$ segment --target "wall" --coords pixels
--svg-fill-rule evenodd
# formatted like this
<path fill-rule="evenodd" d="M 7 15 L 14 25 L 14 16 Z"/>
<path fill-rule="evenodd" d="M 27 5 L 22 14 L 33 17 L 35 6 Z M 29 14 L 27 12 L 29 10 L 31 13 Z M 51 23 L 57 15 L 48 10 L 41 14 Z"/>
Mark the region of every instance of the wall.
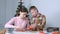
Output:
<path fill-rule="evenodd" d="M 0 31 L 2 29 L 4 24 L 6 21 L 6 3 L 5 5 L 6 1 L 4 0 L 0 0 Z"/>
<path fill-rule="evenodd" d="M 15 14 L 18 3 L 18 1 L 16 0 L 0 0 L 0 29 L 1 31 L 4 27 L 5 23 L 11 19 L 14 15 Z"/>
<path fill-rule="evenodd" d="M 46 18 L 47 21 L 46 24 L 47 22 L 46 27 L 50 26 L 54 26 L 55 28 L 55 26 L 60 27 L 60 0 L 22 0 L 24 1 L 24 5 L 28 8 L 33 5 L 34 5 L 38 8 L 39 12 L 40 12 L 45 15 L 46 15 L 47 20 Z M 18 4 L 19 0 L 0 0 L 0 27 L 1 25 L 0 30 L 1 30 L 6 22 L 10 20 L 14 15 L 16 11 L 16 9 L 19 3 Z"/>

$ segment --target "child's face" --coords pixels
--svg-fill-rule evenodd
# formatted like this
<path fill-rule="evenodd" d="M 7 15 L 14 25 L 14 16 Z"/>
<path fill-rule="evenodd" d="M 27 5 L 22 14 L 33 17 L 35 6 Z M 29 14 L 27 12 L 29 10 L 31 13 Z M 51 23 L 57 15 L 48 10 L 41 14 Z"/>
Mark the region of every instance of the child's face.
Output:
<path fill-rule="evenodd" d="M 32 16 L 36 16 L 37 14 L 37 10 L 35 9 L 31 9 L 30 12 Z"/>
<path fill-rule="evenodd" d="M 20 12 L 20 16 L 23 18 L 25 18 L 27 14 L 27 12 Z"/>

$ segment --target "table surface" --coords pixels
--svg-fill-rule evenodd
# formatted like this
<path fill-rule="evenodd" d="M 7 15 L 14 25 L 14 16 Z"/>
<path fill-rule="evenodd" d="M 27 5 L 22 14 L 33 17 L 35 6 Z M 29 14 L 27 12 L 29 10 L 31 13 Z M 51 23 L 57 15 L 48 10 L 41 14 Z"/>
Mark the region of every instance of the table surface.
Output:
<path fill-rule="evenodd" d="M 14 34 L 39 34 L 39 31 L 33 32 L 26 31 L 24 32 L 16 32 L 15 30 Z"/>
<path fill-rule="evenodd" d="M 22 32 L 13 31 L 13 33 L 7 33 L 7 32 L 4 34 L 39 34 L 39 31 L 30 31 L 32 32 L 28 31 Z M 48 32 L 44 31 L 45 34 L 52 34 L 52 32 Z M 57 33 L 60 34 L 60 32 Z"/>
<path fill-rule="evenodd" d="M 19 32 L 13 31 L 13 34 L 39 34 L 39 31 L 33 32 L 26 31 L 24 32 Z M 5 33 L 8 34 L 10 33 Z"/>
<path fill-rule="evenodd" d="M 13 31 L 13 34 L 39 34 L 39 31 L 29 31 L 21 32 Z M 47 33 L 45 30 L 44 33 Z M 11 33 L 7 33 L 5 34 L 9 34 Z M 51 34 L 51 33 L 52 32 L 48 33 Z"/>
<path fill-rule="evenodd" d="M 23 32 L 13 31 L 13 34 L 39 34 L 39 31 L 27 31 Z M 0 31 L 0 34 L 9 34 L 11 33 L 7 33 L 6 30 L 7 29 L 2 29 L 4 30 Z M 45 33 L 51 34 L 53 32 L 46 32 L 46 30 L 44 30 L 44 34 Z M 60 34 L 60 30 L 58 33 Z"/>

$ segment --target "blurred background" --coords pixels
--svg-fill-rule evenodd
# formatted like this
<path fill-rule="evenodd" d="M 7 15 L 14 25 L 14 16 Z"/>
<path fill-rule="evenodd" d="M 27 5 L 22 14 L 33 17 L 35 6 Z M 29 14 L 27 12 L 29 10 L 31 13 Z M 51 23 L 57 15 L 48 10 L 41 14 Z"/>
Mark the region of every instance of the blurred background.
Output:
<path fill-rule="evenodd" d="M 29 11 L 29 7 L 34 5 L 35 6 L 38 8 L 39 12 L 45 15 L 46 17 L 46 22 L 47 20 L 46 25 L 46 27 L 52 26 L 53 27 L 59 27 L 60 29 L 60 0 L 23 0 L 24 4 L 28 9 Z M 21 0 L 0 0 L 0 29 L 1 31 L 4 27 L 5 23 L 9 21 L 15 14 L 17 9 L 17 6 L 20 4 L 18 2 Z"/>

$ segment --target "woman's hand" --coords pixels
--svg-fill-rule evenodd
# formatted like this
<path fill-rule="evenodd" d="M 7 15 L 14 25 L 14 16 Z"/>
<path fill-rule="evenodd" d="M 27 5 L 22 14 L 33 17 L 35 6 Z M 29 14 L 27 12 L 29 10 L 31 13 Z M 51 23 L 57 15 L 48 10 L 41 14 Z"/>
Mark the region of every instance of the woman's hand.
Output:
<path fill-rule="evenodd" d="M 39 18 L 36 18 L 35 23 L 37 24 L 41 23 L 40 22 Z"/>
<path fill-rule="evenodd" d="M 43 29 L 43 27 L 44 26 L 40 25 L 40 29 Z"/>

